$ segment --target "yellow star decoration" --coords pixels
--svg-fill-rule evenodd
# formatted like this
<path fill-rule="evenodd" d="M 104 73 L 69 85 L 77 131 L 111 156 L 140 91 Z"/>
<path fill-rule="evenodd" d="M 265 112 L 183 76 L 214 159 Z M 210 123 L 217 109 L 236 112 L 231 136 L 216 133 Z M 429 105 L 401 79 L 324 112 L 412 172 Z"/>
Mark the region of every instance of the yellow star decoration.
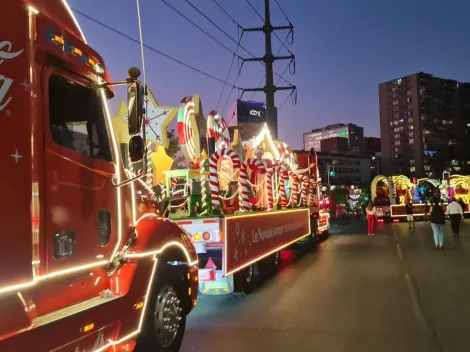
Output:
<path fill-rule="evenodd" d="M 150 155 L 152 161 L 153 179 L 153 183 L 156 184 L 165 179 L 161 171 L 170 170 L 173 163 L 173 159 L 167 155 L 164 147 L 155 141 L 147 138 L 147 143 L 151 143 L 153 145 L 148 150 L 154 150 Z M 127 115 L 128 109 L 124 101 L 120 101 L 117 109 L 116 116 L 112 117 L 113 129 L 114 129 L 118 144 L 123 143 L 128 143 L 130 137 L 128 131 Z"/>

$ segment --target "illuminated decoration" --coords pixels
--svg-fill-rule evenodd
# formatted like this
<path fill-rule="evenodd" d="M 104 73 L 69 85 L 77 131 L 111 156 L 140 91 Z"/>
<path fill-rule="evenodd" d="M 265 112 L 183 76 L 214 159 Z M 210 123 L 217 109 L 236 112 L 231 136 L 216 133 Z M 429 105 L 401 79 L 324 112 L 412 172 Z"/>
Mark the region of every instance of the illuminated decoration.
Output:
<path fill-rule="evenodd" d="M 291 181 L 291 191 L 290 189 L 291 195 L 291 200 L 292 206 L 297 206 L 298 204 L 298 193 L 299 179 L 296 173 L 291 170 L 289 170 L 288 174 L 289 174 Z"/>
<path fill-rule="evenodd" d="M 230 147 L 231 145 L 230 137 L 227 125 L 222 115 L 221 115 L 216 111 L 214 110 L 209 113 L 207 121 L 207 126 L 206 135 L 207 139 L 214 138 L 215 144 L 215 150 L 221 150 L 219 149 Z"/>
<path fill-rule="evenodd" d="M 387 199 L 387 203 L 392 204 L 396 204 L 395 195 L 395 189 L 394 185 L 392 181 L 389 177 L 381 175 L 378 175 L 372 180 L 371 185 L 371 199 L 374 203 L 378 197 L 379 195 L 380 197 L 378 198 L 384 198 L 384 195 Z M 381 182 L 385 183 L 388 188 L 388 194 L 382 194 L 378 195 L 377 189 L 377 185 L 380 181 Z"/>
<path fill-rule="evenodd" d="M 168 143 L 167 132 L 168 126 L 173 119 L 178 113 L 178 109 L 174 107 L 160 106 L 152 93 L 150 89 L 148 89 L 148 95 L 146 101 L 146 115 L 145 119 L 146 131 L 146 138 L 154 141 L 158 144 L 163 146 L 164 148 L 168 148 Z"/>
<path fill-rule="evenodd" d="M 279 160 L 280 156 L 276 145 L 273 139 L 270 134 L 268 127 L 266 123 L 264 123 L 262 128 L 259 134 L 248 141 L 243 143 L 243 145 L 247 150 L 247 158 L 251 158 L 254 150 L 255 149 L 260 146 L 267 152 L 271 154 L 274 160 Z"/>
<path fill-rule="evenodd" d="M 281 245 L 267 252 L 260 255 L 256 258 L 250 261 L 239 266 L 234 269 L 224 273 L 225 277 L 231 275 L 270 255 L 279 251 L 284 248 L 289 246 L 310 235 L 311 235 L 311 225 L 309 220 L 308 223 L 308 232 L 289 242 Z M 260 217 L 270 215 L 277 212 L 261 212 L 254 214 L 247 214 L 243 216 L 243 218 L 252 217 Z M 227 241 L 224 241 L 224 249 L 223 253 L 224 257 L 224 262 L 227 263 L 228 248 L 227 247 Z M 297 209 L 293 210 L 282 210 L 283 214 L 291 212 L 302 212 L 306 211 L 309 213 L 309 209 Z M 224 219 L 225 223 L 224 228 L 227 229 L 227 221 L 236 219 L 236 217 L 225 217 Z M 223 271 L 226 271 L 225 267 Z"/>
<path fill-rule="evenodd" d="M 285 143 L 281 141 L 277 141 L 276 143 L 277 149 L 279 153 L 279 158 L 278 160 L 280 164 L 287 165 L 289 168 L 293 163 L 293 154 L 291 148 Z"/>
<path fill-rule="evenodd" d="M 241 164 L 239 156 L 232 150 L 227 148 L 224 148 L 214 153 L 209 160 L 209 172 L 210 188 L 211 200 L 214 207 L 220 208 L 219 182 L 218 179 L 218 170 L 217 165 L 220 158 L 225 156 L 231 159 L 234 169 L 239 169 Z"/>
<path fill-rule="evenodd" d="M 309 179 L 307 176 L 303 175 L 298 177 L 301 182 L 301 194 L 300 205 L 303 206 L 307 204 L 307 193 L 309 186 Z"/>
<path fill-rule="evenodd" d="M 78 22 L 71 9 L 66 0 L 61 0 L 69 15 L 72 19 L 80 34 L 84 43 L 87 44 L 87 42 L 83 32 Z M 35 11 L 36 15 L 38 12 L 36 9 Z"/>
<path fill-rule="evenodd" d="M 195 102 L 193 101 L 193 97 L 187 97 L 182 100 L 179 108 L 177 124 L 178 134 L 178 138 L 184 155 L 187 161 L 191 164 L 192 168 L 198 168 L 201 160 L 200 138 L 195 113 Z"/>
<path fill-rule="evenodd" d="M 288 183 L 289 179 L 288 173 L 284 165 L 276 164 L 275 164 L 273 168 L 273 173 L 279 175 L 279 192 L 280 202 L 282 209 L 285 209 L 288 203 L 288 200 L 286 190 L 286 180 Z"/>

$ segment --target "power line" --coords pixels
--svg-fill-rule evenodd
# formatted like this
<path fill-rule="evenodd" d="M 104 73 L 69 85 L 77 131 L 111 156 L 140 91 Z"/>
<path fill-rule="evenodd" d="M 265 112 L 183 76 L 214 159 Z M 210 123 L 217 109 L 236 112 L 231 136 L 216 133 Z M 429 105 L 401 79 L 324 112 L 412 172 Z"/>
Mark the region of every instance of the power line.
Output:
<path fill-rule="evenodd" d="M 236 54 L 233 51 L 224 44 L 217 39 L 208 32 L 203 29 L 193 21 L 186 16 L 181 12 L 165 0 L 161 0 L 162 2 L 185 19 L 190 23 L 217 43 L 232 54 Z"/>
<path fill-rule="evenodd" d="M 281 104 L 277 110 L 279 111 L 287 101 L 289 97 L 293 96 L 293 95 L 296 91 L 297 90 L 293 90 L 285 99 L 282 104 Z M 295 100 L 296 100 L 295 96 L 294 99 Z"/>
<path fill-rule="evenodd" d="M 255 58 L 255 56 L 243 46 L 240 44 L 234 39 L 210 18 L 203 12 L 200 10 L 188 0 L 185 0 L 188 4 L 202 16 L 212 24 L 218 29 L 227 37 L 233 42 L 236 44 L 253 58 Z M 293 84 L 287 80 L 283 78 L 281 79 L 292 86 Z M 277 77 L 281 77 L 278 73 L 274 72 L 274 73 Z M 260 62 L 264 67 L 266 63 L 261 62 Z M 161 0 L 161 1 L 166 2 L 165 0 Z"/>
<path fill-rule="evenodd" d="M 278 0 L 274 0 L 277 5 L 283 14 L 286 20 L 290 23 L 291 23 L 286 14 L 279 3 Z"/>
<path fill-rule="evenodd" d="M 216 0 L 212 0 L 212 1 L 220 10 L 224 12 L 226 16 L 230 18 L 233 22 L 234 23 L 241 29 L 243 29 L 239 23 L 222 7 Z"/>
<path fill-rule="evenodd" d="M 234 54 L 228 71 L 226 77 L 225 81 L 226 83 L 228 79 L 232 69 L 236 56 L 235 54 Z M 215 110 L 218 110 L 219 103 L 225 89 L 226 84 L 225 83 L 222 87 Z M 236 51 L 237 52 L 238 50 L 238 45 Z M 237 80 L 239 76 L 240 75 L 237 75 Z M 240 37 L 239 44 L 241 40 L 241 38 Z M 231 95 L 231 92 L 230 93 Z M 229 96 L 230 98 L 230 95 Z"/>
<path fill-rule="evenodd" d="M 165 53 L 146 44 L 143 44 L 144 47 L 170 60 L 188 68 L 205 76 L 221 83 L 229 85 L 234 89 L 242 89 L 234 84 L 236 83 L 227 83 L 223 80 L 192 66 L 181 61 Z M 72 8 L 73 11 L 95 23 L 131 41 L 140 45 L 141 43 L 140 41 L 98 20 L 89 16 L 78 10 Z"/>

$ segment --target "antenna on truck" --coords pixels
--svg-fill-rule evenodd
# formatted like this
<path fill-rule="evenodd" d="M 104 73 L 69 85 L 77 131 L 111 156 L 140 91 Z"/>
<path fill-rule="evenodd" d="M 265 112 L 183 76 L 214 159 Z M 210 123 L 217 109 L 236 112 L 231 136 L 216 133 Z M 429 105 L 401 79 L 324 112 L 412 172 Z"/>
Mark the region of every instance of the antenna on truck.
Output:
<path fill-rule="evenodd" d="M 140 1 L 136 0 L 138 17 L 139 32 L 140 40 L 141 51 L 142 61 L 142 67 L 143 75 L 144 87 L 145 95 L 147 90 L 146 87 L 146 71 L 145 67 L 144 48 L 141 20 L 140 7 Z"/>

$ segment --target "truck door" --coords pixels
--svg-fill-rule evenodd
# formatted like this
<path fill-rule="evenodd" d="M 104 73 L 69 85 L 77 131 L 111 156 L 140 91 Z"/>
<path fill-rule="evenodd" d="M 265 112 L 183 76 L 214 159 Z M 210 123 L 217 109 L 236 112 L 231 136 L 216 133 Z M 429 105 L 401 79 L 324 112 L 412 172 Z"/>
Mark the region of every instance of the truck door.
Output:
<path fill-rule="evenodd" d="M 90 82 L 69 72 L 53 67 L 46 67 L 43 72 L 43 83 L 45 119 L 45 214 L 46 260 L 48 273 L 106 260 L 111 256 L 116 244 L 117 213 L 118 209 L 117 200 L 119 191 L 110 183 L 110 176 L 115 173 L 115 168 L 110 140 L 110 127 L 107 122 L 104 102 L 98 90 L 90 88 Z"/>

